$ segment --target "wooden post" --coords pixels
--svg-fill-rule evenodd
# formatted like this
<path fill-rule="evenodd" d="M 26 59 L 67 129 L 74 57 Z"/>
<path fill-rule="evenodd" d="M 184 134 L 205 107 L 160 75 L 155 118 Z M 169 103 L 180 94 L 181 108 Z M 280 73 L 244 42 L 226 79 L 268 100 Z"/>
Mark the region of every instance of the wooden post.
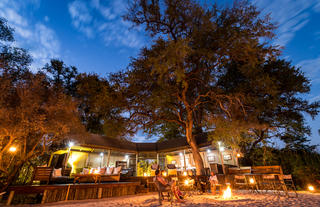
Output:
<path fill-rule="evenodd" d="M 111 150 L 109 148 L 108 152 L 107 163 L 107 167 L 109 167 L 110 162 Z"/>
<path fill-rule="evenodd" d="M 67 190 L 65 201 L 69 200 L 68 199 L 69 191 L 70 191 L 70 187 L 71 185 L 69 183 Z"/>
<path fill-rule="evenodd" d="M 136 154 L 136 176 L 138 176 L 137 170 L 138 168 L 138 151 Z"/>
<path fill-rule="evenodd" d="M 13 199 L 15 191 L 10 191 L 10 192 L 6 205 L 10 205 Z"/>
<path fill-rule="evenodd" d="M 159 153 L 157 151 L 157 163 L 160 167 L 159 160 Z"/>
<path fill-rule="evenodd" d="M 47 196 L 47 190 L 44 190 L 44 192 L 41 202 L 41 204 L 44 204 L 46 200 Z"/>
<path fill-rule="evenodd" d="M 102 197 L 102 188 L 98 188 L 98 199 L 101 199 Z"/>
<path fill-rule="evenodd" d="M 184 169 L 186 172 L 186 162 L 185 153 L 185 149 L 183 152 L 184 165 Z"/>

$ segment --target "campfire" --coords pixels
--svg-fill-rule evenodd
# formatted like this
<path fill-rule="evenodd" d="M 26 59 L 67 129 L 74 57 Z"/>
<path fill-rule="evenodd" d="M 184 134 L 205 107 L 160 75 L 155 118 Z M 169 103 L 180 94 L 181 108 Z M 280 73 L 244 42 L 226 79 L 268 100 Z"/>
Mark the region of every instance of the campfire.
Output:
<path fill-rule="evenodd" d="M 223 199 L 230 199 L 232 196 L 232 194 L 230 186 L 228 185 L 226 190 L 223 191 Z"/>

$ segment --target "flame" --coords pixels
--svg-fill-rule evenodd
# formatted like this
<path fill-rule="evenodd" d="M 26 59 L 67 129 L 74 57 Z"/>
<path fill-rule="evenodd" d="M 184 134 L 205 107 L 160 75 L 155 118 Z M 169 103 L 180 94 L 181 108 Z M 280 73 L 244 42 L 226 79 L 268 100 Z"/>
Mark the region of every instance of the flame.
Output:
<path fill-rule="evenodd" d="M 232 196 L 232 194 L 230 186 L 226 187 L 228 188 L 223 192 L 223 199 L 230 199 Z"/>

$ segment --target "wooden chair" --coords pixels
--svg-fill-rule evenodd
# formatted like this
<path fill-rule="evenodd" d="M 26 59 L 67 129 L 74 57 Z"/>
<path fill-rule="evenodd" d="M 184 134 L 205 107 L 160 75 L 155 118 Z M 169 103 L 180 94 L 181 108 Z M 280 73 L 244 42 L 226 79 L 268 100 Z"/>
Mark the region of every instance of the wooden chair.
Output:
<path fill-rule="evenodd" d="M 287 188 L 287 190 L 291 190 L 294 191 L 294 192 L 297 198 L 298 196 L 298 194 L 297 194 L 295 185 L 291 174 L 287 175 L 282 175 L 282 180 L 286 186 Z"/>
<path fill-rule="evenodd" d="M 247 176 L 246 178 L 246 182 L 248 186 L 249 189 L 254 193 L 254 192 L 259 193 L 259 190 L 258 183 L 255 176 Z"/>
<path fill-rule="evenodd" d="M 33 181 L 46 181 L 46 184 L 49 184 L 52 174 L 53 170 L 53 167 L 35 167 L 33 175 L 31 182 L 31 185 Z"/>
<path fill-rule="evenodd" d="M 245 176 L 243 175 L 234 175 L 234 180 L 233 182 L 234 188 L 243 189 L 248 189 L 248 187 L 249 187 Z"/>
<path fill-rule="evenodd" d="M 168 201 L 170 201 L 172 206 L 173 198 L 173 194 L 171 190 L 171 187 L 169 186 L 164 186 L 156 179 L 154 179 L 154 183 L 157 189 L 159 198 L 159 204 L 162 205 L 162 200 L 164 200 L 164 194 L 162 193 L 166 192 L 167 194 Z"/>
<path fill-rule="evenodd" d="M 177 170 L 175 164 L 169 164 L 167 165 L 168 171 L 168 176 L 177 176 Z"/>

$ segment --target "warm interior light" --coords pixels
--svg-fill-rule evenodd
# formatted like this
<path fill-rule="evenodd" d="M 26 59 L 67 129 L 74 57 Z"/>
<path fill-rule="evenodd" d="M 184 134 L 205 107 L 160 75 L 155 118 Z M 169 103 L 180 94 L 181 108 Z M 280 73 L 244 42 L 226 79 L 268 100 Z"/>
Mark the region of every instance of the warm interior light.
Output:
<path fill-rule="evenodd" d="M 100 156 L 103 157 L 104 153 L 102 152 L 101 151 Z"/>
<path fill-rule="evenodd" d="M 144 174 L 143 172 L 143 176 L 146 177 L 147 175 L 146 171 Z"/>
<path fill-rule="evenodd" d="M 223 192 L 223 199 L 230 199 L 232 196 L 232 194 L 230 186 L 226 187 L 228 188 Z"/>
<path fill-rule="evenodd" d="M 68 143 L 69 148 L 73 147 L 74 145 L 74 143 L 73 142 L 69 142 L 69 145 Z"/>
<path fill-rule="evenodd" d="M 185 180 L 184 183 L 185 185 L 189 185 L 189 180 Z"/>
<path fill-rule="evenodd" d="M 309 191 L 314 191 L 316 189 L 311 185 L 309 185 L 308 188 Z"/>
<path fill-rule="evenodd" d="M 249 179 L 250 184 L 254 184 L 254 179 L 252 178 Z"/>
<path fill-rule="evenodd" d="M 183 176 L 187 176 L 187 172 L 185 170 L 183 173 Z"/>
<path fill-rule="evenodd" d="M 225 150 L 223 146 L 222 146 L 219 148 L 222 153 L 224 150 Z"/>
<path fill-rule="evenodd" d="M 240 153 L 237 153 L 237 156 L 238 158 L 242 156 L 241 155 Z"/>
<path fill-rule="evenodd" d="M 9 151 L 12 152 L 16 152 L 17 148 L 13 146 L 9 148 Z"/>
<path fill-rule="evenodd" d="M 211 153 L 211 150 L 209 149 L 207 149 L 207 153 Z"/>
<path fill-rule="evenodd" d="M 99 169 L 95 169 L 93 172 L 93 174 L 99 174 L 100 173 Z"/>
<path fill-rule="evenodd" d="M 164 171 L 162 174 L 165 178 L 167 176 L 167 172 Z"/>

